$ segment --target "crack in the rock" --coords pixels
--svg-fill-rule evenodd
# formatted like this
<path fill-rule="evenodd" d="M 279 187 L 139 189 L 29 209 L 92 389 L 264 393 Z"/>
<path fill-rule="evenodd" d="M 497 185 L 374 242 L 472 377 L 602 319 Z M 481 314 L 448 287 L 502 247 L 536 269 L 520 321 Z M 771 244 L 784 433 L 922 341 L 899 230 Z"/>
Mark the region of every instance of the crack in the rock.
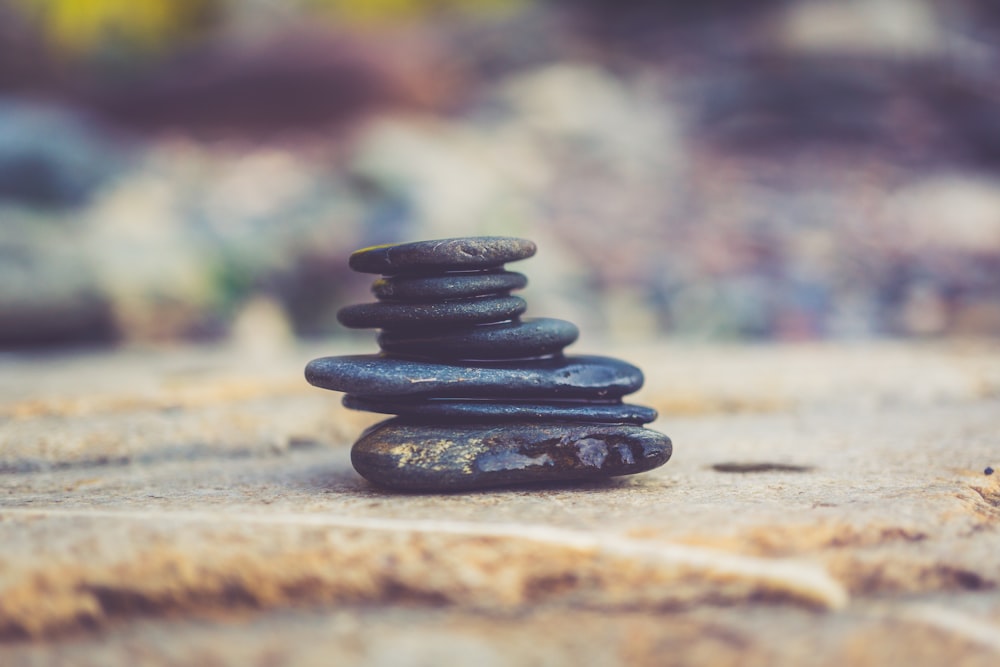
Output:
<path fill-rule="evenodd" d="M 114 456 L 108 455 L 72 460 L 55 461 L 39 458 L 21 458 L 4 461 L 0 459 L 0 475 L 12 475 L 107 467 L 121 467 L 131 465 L 149 465 L 163 463 L 215 460 L 269 459 L 286 455 L 291 451 L 300 451 L 313 448 L 318 444 L 313 440 L 289 439 L 287 446 L 255 447 L 221 449 L 205 444 L 173 445 L 130 454 Z"/>
<path fill-rule="evenodd" d="M 651 608 L 757 600 L 782 601 L 829 609 L 845 606 L 848 597 L 840 583 L 819 566 L 788 559 L 759 558 L 713 549 L 540 525 L 354 518 L 280 513 L 249 516 L 203 512 L 156 512 L 37 510 L 0 510 L 0 517 L 114 519 L 164 526 L 179 520 L 187 532 L 204 531 L 206 538 L 196 537 L 191 547 L 137 552 L 118 563 L 86 563 L 50 571 L 28 563 L 0 589 L 0 637 L 41 636 L 94 626 L 132 613 L 157 614 L 190 609 L 266 608 L 313 602 L 358 601 L 396 604 L 405 601 L 488 609 L 519 609 L 538 604 L 568 604 L 598 609 Z M 246 550 L 247 529 L 256 535 L 265 525 L 279 531 L 308 527 L 307 531 L 289 534 L 281 550 Z"/>

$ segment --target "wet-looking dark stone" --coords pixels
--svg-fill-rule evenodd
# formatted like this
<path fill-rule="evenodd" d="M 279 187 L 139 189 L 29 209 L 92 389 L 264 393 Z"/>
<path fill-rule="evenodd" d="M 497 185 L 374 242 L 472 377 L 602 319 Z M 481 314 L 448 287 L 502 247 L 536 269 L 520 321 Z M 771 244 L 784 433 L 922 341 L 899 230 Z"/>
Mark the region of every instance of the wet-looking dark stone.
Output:
<path fill-rule="evenodd" d="M 464 325 L 504 321 L 518 316 L 526 310 L 527 304 L 522 298 L 509 296 L 494 298 L 475 298 L 435 303 L 395 303 L 383 302 L 353 305 L 340 309 L 337 316 L 342 325 L 353 328 L 377 328 L 390 329 L 432 327 L 446 325 Z"/>
<path fill-rule="evenodd" d="M 575 325 L 567 321 L 549 318 L 539 318 L 519 321 L 434 331 L 383 331 L 376 340 L 384 352 L 396 354 L 444 359 L 508 359 L 538 357 L 559 353 L 578 338 L 579 332 Z"/>
<path fill-rule="evenodd" d="M 536 245 L 529 240 L 509 237 L 470 237 L 466 238 L 454 238 L 399 244 L 376 246 L 356 251 L 349 257 L 349 267 L 356 271 L 386 275 L 484 269 L 499 267 L 506 263 L 532 257 L 536 251 Z"/>
<path fill-rule="evenodd" d="M 550 318 L 519 319 L 528 304 L 509 293 L 527 285 L 523 274 L 503 270 L 503 264 L 533 256 L 536 245 L 524 239 L 501 237 L 472 237 L 379 246 L 352 253 L 348 264 L 359 272 L 381 274 L 372 287 L 378 302 L 344 307 L 337 317 L 347 327 L 382 329 L 377 338 L 382 354 L 325 357 L 309 362 L 305 378 L 318 387 L 344 392 L 345 407 L 399 416 L 368 429 L 352 448 L 352 462 L 359 473 L 373 483 L 390 489 L 420 491 L 453 491 L 532 483 L 598 479 L 647 471 L 666 463 L 673 449 L 668 436 L 641 427 L 658 417 L 651 407 L 622 403 L 622 397 L 640 389 L 644 380 L 639 368 L 617 359 L 595 356 L 563 356 L 563 349 L 575 341 L 579 332 L 573 323 Z"/>
<path fill-rule="evenodd" d="M 386 276 L 378 279 L 373 283 L 372 291 L 379 300 L 402 301 L 437 301 L 488 295 L 505 294 L 514 290 L 523 289 L 527 284 L 527 278 L 521 273 L 502 271 L 477 271 L 452 273 L 436 276 Z"/>
<path fill-rule="evenodd" d="M 489 423 L 450 425 L 413 424 L 396 417 L 370 428 L 354 446 L 351 456 L 353 465 L 365 477 L 379 486 L 416 491 L 443 491 L 464 490 L 529 482 L 545 482 L 598 479 L 644 472 L 665 463 L 673 450 L 668 436 L 638 426 L 615 424 L 517 423 Z"/>
<path fill-rule="evenodd" d="M 593 356 L 571 356 L 520 361 L 444 363 L 387 357 L 379 355 L 349 355 L 319 358 L 308 363 L 305 375 L 311 384 L 327 389 L 366 396 L 394 397 L 484 398 L 592 399 L 605 400 L 617 398 L 637 391 L 643 383 L 642 373 L 637 367 L 613 358 Z"/>

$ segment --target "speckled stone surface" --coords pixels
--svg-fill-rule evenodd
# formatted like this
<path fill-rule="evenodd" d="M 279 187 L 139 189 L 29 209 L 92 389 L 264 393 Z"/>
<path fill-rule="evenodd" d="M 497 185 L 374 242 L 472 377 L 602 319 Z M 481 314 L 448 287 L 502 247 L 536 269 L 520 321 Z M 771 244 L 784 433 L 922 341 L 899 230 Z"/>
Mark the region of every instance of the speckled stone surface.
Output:
<path fill-rule="evenodd" d="M 525 361 L 465 363 L 458 365 L 386 357 L 378 355 L 348 355 L 318 358 L 308 363 L 305 374 L 309 383 L 321 388 L 367 396 L 398 397 L 557 399 L 614 399 L 636 391 L 643 385 L 643 374 L 636 366 L 613 358 L 597 356 L 573 356 Z"/>
<path fill-rule="evenodd" d="M 378 335 L 378 343 L 382 350 L 389 353 L 430 357 L 441 359 L 495 359 L 536 357 L 558 353 L 578 339 L 579 331 L 575 325 L 567 321 L 550 318 L 530 318 L 524 320 L 429 332 L 399 331 L 384 331 Z"/>
<path fill-rule="evenodd" d="M 658 467 L 669 459 L 672 451 L 671 439 L 654 431 L 631 425 L 544 423 L 520 424 L 483 422 L 470 425 L 445 425 L 413 424 L 397 417 L 372 427 L 352 446 L 351 459 L 356 470 L 373 484 L 390 489 L 420 491 L 455 491 L 538 482 L 589 480 L 639 473 Z"/>
<path fill-rule="evenodd" d="M 537 250 L 535 244 L 530 240 L 508 237 L 488 237 L 484 236 L 433 240 L 378 246 L 362 249 L 352 253 L 349 259 L 349 265 L 354 271 L 387 275 L 406 273 L 436 272 L 452 270 L 474 270 L 494 268 L 504 264 L 533 256 Z"/>
<path fill-rule="evenodd" d="M 400 303 L 380 302 L 347 306 L 339 310 L 337 316 L 339 323 L 352 328 L 375 328 L 412 330 L 416 328 L 438 327 L 444 325 L 464 325 L 502 321 L 516 317 L 526 310 L 527 303 L 519 297 L 475 298 L 427 304 L 423 303 Z"/>
<path fill-rule="evenodd" d="M 643 406 L 619 403 L 605 404 L 594 402 L 553 402 L 482 400 L 412 399 L 374 398 L 347 394 L 343 400 L 343 405 L 351 409 L 421 418 L 446 423 L 456 421 L 557 421 L 595 423 L 620 423 L 643 424 L 653 422 L 657 417 L 656 410 Z"/>
<path fill-rule="evenodd" d="M 490 271 L 488 272 L 463 272 L 432 276 L 388 276 L 377 279 L 372 286 L 372 291 L 379 300 L 420 301 L 436 301 L 494 294 L 501 294 L 524 288 L 527 284 L 527 277 L 520 273 L 507 271 Z"/>

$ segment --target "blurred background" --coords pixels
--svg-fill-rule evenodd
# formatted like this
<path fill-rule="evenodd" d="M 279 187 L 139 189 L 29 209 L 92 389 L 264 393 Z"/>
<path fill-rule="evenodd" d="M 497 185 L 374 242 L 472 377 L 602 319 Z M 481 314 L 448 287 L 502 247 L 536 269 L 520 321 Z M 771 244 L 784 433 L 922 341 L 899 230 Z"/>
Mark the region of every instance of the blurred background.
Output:
<path fill-rule="evenodd" d="M 369 300 L 370 277 L 350 273 L 345 262 L 351 250 L 378 243 L 481 234 L 519 235 L 538 242 L 538 256 L 514 267 L 529 274 L 529 315 L 571 318 L 586 332 L 618 340 L 654 338 L 790 341 L 887 337 L 1000 336 L 1000 4 L 992 0 L 605 0 L 0 0 L 0 349 L 244 339 L 274 343 L 347 334 L 333 317 L 340 305 Z"/>

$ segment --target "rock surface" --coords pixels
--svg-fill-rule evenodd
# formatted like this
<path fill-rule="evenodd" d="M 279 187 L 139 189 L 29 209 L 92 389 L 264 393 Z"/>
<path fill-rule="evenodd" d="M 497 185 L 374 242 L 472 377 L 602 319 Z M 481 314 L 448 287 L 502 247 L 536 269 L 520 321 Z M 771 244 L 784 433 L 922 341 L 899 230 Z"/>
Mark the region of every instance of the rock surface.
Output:
<path fill-rule="evenodd" d="M 282 664 L 686 665 L 990 665 L 1000 656 L 1000 476 L 983 470 L 1000 466 L 1000 347 L 994 344 L 854 344 L 842 346 L 636 346 L 602 351 L 651 360 L 640 399 L 670 417 L 662 426 L 681 446 L 668 465 L 632 478 L 565 486 L 428 496 L 383 494 L 355 474 L 348 451 L 357 433 L 380 418 L 343 409 L 334 396 L 302 384 L 300 366 L 320 353 L 353 351 L 325 345 L 261 359 L 219 349 L 0 358 L 0 665 L 255 665 Z"/>

